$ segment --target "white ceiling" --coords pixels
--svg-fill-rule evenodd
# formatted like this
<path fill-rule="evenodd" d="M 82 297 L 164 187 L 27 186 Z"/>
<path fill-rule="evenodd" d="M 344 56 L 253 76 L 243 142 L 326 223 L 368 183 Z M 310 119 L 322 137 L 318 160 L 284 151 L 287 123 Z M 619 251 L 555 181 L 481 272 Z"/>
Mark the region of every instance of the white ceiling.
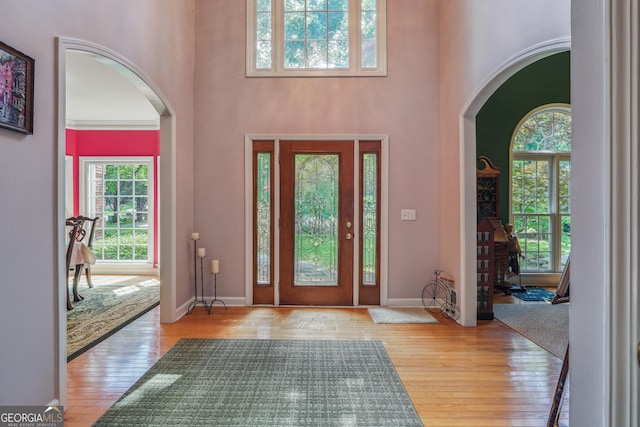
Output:
<path fill-rule="evenodd" d="M 112 67 L 108 66 L 108 61 L 100 60 L 97 56 L 79 51 L 67 50 L 66 59 L 66 111 L 67 127 L 77 129 L 159 129 L 159 114 L 142 92 L 129 80 Z"/>

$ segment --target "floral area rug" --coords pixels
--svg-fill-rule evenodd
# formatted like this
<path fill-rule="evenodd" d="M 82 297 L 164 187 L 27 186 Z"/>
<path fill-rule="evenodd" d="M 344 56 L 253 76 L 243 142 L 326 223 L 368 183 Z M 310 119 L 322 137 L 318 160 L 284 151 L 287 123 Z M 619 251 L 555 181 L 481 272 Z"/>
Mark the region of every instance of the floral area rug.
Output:
<path fill-rule="evenodd" d="M 73 303 L 73 309 L 67 312 L 67 361 L 71 360 L 103 340 L 159 304 L 160 288 L 160 283 L 157 276 L 96 276 L 92 281 L 95 287 L 89 288 L 86 283 L 84 277 L 80 283 L 79 292 L 84 299 Z"/>

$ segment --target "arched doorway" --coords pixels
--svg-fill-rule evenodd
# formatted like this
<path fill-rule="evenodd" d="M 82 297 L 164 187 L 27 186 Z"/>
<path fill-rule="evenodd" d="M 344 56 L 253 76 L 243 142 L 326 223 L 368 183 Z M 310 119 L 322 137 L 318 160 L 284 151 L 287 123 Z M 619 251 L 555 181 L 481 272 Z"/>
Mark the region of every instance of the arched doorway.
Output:
<path fill-rule="evenodd" d="M 476 271 L 475 267 L 476 259 L 475 236 L 477 224 L 476 209 L 476 170 L 477 166 L 476 153 L 476 117 L 485 103 L 498 88 L 512 76 L 527 66 L 545 57 L 564 51 L 570 50 L 570 39 L 559 39 L 533 46 L 519 53 L 503 64 L 476 90 L 463 108 L 460 117 L 460 144 L 461 160 L 460 167 L 463 192 L 461 211 L 461 235 L 460 242 L 461 264 L 460 276 L 466 285 L 462 292 L 460 322 L 466 326 L 474 326 L 476 322 L 477 301 L 476 294 Z"/>
<path fill-rule="evenodd" d="M 175 179 L 175 160 L 173 156 L 175 145 L 173 110 L 150 79 L 133 64 L 113 51 L 93 43 L 74 39 L 59 38 L 58 43 L 58 149 L 57 153 L 58 175 L 58 204 L 57 208 L 59 223 L 65 218 L 65 190 L 66 186 L 65 167 L 66 97 L 66 59 L 68 51 L 77 51 L 88 55 L 114 70 L 129 81 L 151 104 L 159 116 L 160 145 L 159 178 L 161 184 L 159 194 L 159 233 L 160 238 L 159 251 L 162 259 L 160 295 L 160 321 L 167 324 L 176 320 L 175 307 L 176 303 L 175 288 L 175 244 L 175 195 L 173 190 Z M 65 286 L 58 286 L 58 304 L 58 393 L 61 405 L 66 405 L 66 293 Z M 66 271 L 63 251 L 58 253 L 58 284 L 66 283 Z M 64 247 L 64 228 L 58 229 L 58 247 Z"/>

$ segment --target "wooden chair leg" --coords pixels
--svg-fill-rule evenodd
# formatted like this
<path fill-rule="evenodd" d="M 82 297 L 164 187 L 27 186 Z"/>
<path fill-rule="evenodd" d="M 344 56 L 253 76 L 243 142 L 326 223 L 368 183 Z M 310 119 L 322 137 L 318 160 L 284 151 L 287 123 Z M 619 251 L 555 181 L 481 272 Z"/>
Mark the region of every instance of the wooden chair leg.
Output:
<path fill-rule="evenodd" d="M 85 273 L 88 285 L 89 288 L 93 288 L 92 280 L 91 275 L 91 268 L 92 267 L 89 266 L 85 267 Z"/>
<path fill-rule="evenodd" d="M 68 311 L 73 309 L 72 303 L 71 303 L 69 290 L 68 281 L 66 286 L 67 290 L 67 309 Z"/>
<path fill-rule="evenodd" d="M 84 299 L 83 297 L 79 295 L 78 291 L 78 287 L 81 274 L 84 264 L 78 264 L 75 268 L 73 282 L 73 299 L 75 303 Z"/>

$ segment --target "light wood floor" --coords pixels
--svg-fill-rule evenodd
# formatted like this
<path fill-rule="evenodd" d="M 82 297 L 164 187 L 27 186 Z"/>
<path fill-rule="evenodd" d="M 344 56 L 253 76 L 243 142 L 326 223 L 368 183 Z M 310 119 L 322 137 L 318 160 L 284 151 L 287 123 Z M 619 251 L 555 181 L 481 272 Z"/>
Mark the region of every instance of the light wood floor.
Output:
<path fill-rule="evenodd" d="M 217 305 L 209 316 L 200 305 L 193 314 L 185 316 L 174 324 L 160 324 L 158 307 L 77 358 L 68 363 L 68 400 L 65 417 L 65 427 L 90 426 L 149 368 L 182 337 L 222 338 L 331 339 L 381 340 L 390 356 L 399 375 L 425 426 L 471 427 L 476 426 L 546 426 L 548 416 L 562 361 L 496 320 L 480 322 L 477 328 L 464 328 L 451 320 L 437 316 L 439 324 L 405 325 L 374 324 L 365 308 L 313 308 L 231 307 L 227 310 Z M 568 426 L 568 392 L 565 399 L 561 421 L 562 426 Z M 510 302 L 512 297 L 502 297 L 500 302 Z"/>

